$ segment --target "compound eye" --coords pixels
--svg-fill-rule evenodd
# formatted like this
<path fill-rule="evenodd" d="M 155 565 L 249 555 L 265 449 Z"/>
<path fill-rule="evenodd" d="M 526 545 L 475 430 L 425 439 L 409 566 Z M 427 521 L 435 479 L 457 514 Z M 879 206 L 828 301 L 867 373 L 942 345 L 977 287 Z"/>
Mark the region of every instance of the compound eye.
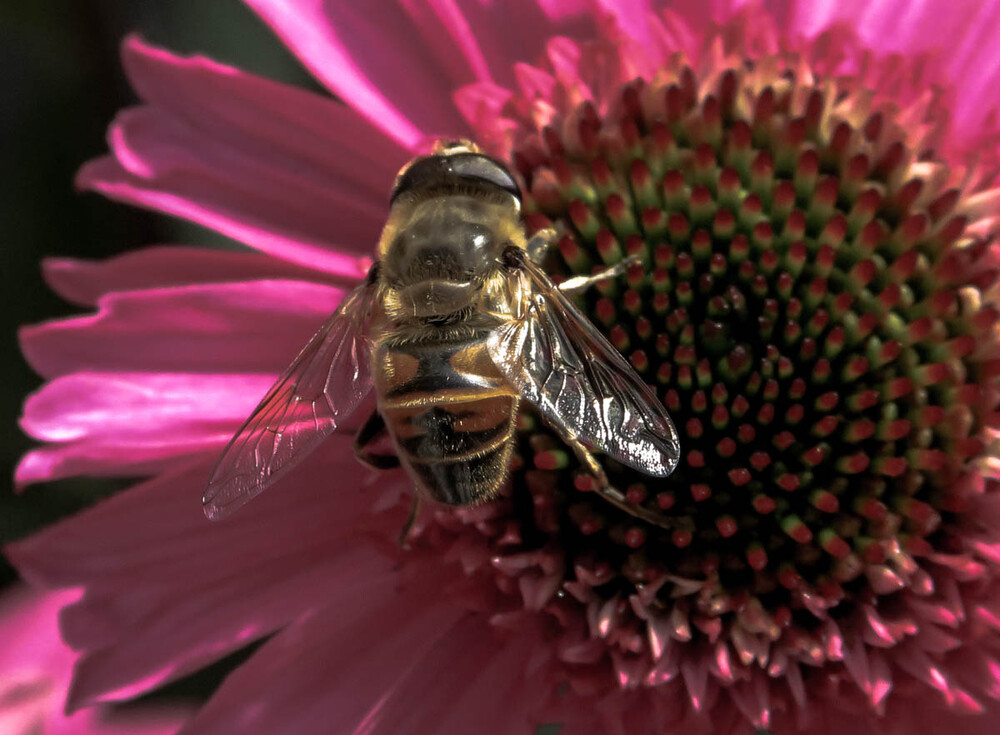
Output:
<path fill-rule="evenodd" d="M 500 163 L 486 156 L 479 154 L 457 154 L 447 157 L 453 173 L 463 178 L 478 180 L 494 185 L 508 192 L 520 201 L 521 197 L 520 189 L 510 172 Z"/>
<path fill-rule="evenodd" d="M 397 179 L 391 198 L 392 202 L 402 193 L 422 188 L 444 185 L 456 185 L 460 180 L 482 183 L 497 187 L 512 195 L 520 206 L 521 192 L 511 173 L 499 162 L 485 155 L 458 149 L 462 152 L 439 154 L 417 159 L 403 169 Z"/>

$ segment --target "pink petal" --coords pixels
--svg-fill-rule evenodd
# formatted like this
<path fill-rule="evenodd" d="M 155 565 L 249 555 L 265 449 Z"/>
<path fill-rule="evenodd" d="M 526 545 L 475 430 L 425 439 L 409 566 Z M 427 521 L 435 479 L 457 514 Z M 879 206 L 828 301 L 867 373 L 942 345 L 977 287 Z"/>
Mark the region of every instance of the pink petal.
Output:
<path fill-rule="evenodd" d="M 79 598 L 79 592 L 70 590 L 43 594 L 25 588 L 6 591 L 0 602 L 0 638 L 4 643 L 0 650 L 0 671 L 7 672 L 7 678 L 14 669 L 26 670 L 31 669 L 46 675 L 69 663 L 73 657 L 71 651 L 63 646 L 59 640 L 56 619 L 61 608 Z"/>
<path fill-rule="evenodd" d="M 100 699 L 127 698 L 201 667 L 327 601 L 333 590 L 350 590 L 357 580 L 383 577 L 390 563 L 365 550 L 354 526 L 373 498 L 359 487 L 366 473 L 348 452 L 349 437 L 335 437 L 284 480 L 225 523 L 214 524 L 203 518 L 199 501 L 212 460 L 203 461 L 142 484 L 7 548 L 7 555 L 27 579 L 42 586 L 84 587 L 86 595 L 62 616 L 67 641 L 85 652 L 74 687 L 73 704 Z M 394 482 L 402 481 L 402 473 L 391 473 Z"/>
<path fill-rule="evenodd" d="M 511 93 L 508 89 L 492 83 L 485 82 L 468 85 L 456 91 L 453 96 L 454 104 L 476 133 L 476 139 L 479 144 L 485 146 L 492 154 L 502 158 L 507 158 L 511 155 L 507 134 L 517 123 L 503 117 L 503 106 L 511 97 Z"/>
<path fill-rule="evenodd" d="M 939 48 L 943 50 L 942 40 L 965 36 L 972 28 L 970 21 L 978 9 L 989 11 L 990 2 L 979 0 L 929 0 L 901 5 L 893 0 L 816 0 L 808 3 L 797 3 L 790 24 L 792 30 L 812 37 L 831 25 L 845 21 L 871 47 L 886 52 L 914 53 Z"/>
<path fill-rule="evenodd" d="M 72 651 L 62 644 L 58 637 L 57 618 L 59 609 L 79 595 L 73 591 L 45 594 L 14 587 L 6 591 L 0 601 L 0 704 L 0 732 L 23 735 L 49 727 L 61 717 L 60 707 L 74 657 Z"/>
<path fill-rule="evenodd" d="M 694 27 L 700 30 L 711 23 L 722 22 L 735 14 L 744 6 L 760 5 L 773 15 L 780 15 L 788 4 L 782 0 L 764 0 L 760 3 L 755 0 L 654 0 L 653 4 L 657 12 L 667 9 L 682 17 Z M 631 11 L 631 0 L 595 0 L 620 16 Z M 623 22 L 623 26 L 627 29 L 629 25 Z"/>
<path fill-rule="evenodd" d="M 387 199 L 393 177 L 408 154 L 382 137 L 348 108 L 335 102 L 198 58 L 181 59 L 131 38 L 124 47 L 124 64 L 137 91 L 150 104 L 121 113 L 108 133 L 113 155 L 89 162 L 79 173 L 78 184 L 124 201 L 158 209 L 212 227 L 251 246 L 308 267 L 339 274 L 353 273 L 357 266 L 352 257 L 335 252 L 341 246 L 368 255 L 374 248 L 388 208 Z"/>
<path fill-rule="evenodd" d="M 261 170 L 250 155 L 224 165 L 208 156 L 183 158 L 185 151 L 206 145 L 204 139 L 179 139 L 180 127 L 167 130 L 168 122 L 152 117 L 148 110 L 138 109 L 120 114 L 113 129 L 124 138 L 146 123 L 143 133 L 151 137 L 129 140 L 143 147 L 142 154 L 152 167 L 144 177 L 133 176 L 110 155 L 90 161 L 78 173 L 77 186 L 97 191 L 112 199 L 153 209 L 196 222 L 263 251 L 300 264 L 342 276 L 356 270 L 356 257 L 335 252 L 335 247 L 347 246 L 359 253 L 373 248 L 385 213 L 370 201 L 347 196 L 336 200 L 318 191 L 307 191 L 296 185 L 282 191 L 282 187 L 290 178 Z M 345 239 L 338 223 L 347 222 L 352 228 Z M 250 187 L 242 192 L 236 187 L 243 181 Z M 155 151 L 148 148 L 155 141 L 161 145 Z M 116 154 L 122 155 L 122 145 L 117 145 Z M 291 192 L 293 198 L 281 200 Z M 206 160 L 210 167 L 201 168 Z"/>
<path fill-rule="evenodd" d="M 647 75 L 655 70 L 648 63 L 661 63 L 673 53 L 682 51 L 695 60 L 701 49 L 701 38 L 711 27 L 722 23 L 734 16 L 745 5 L 763 5 L 770 15 L 781 18 L 785 15 L 785 2 L 757 2 L 744 0 L 589 0 L 591 11 L 602 14 L 613 21 L 614 28 L 606 21 L 601 24 L 601 32 L 613 39 L 620 38 L 623 53 L 637 60 L 645 60 L 640 69 Z M 665 19 L 670 27 L 664 25 Z"/>
<path fill-rule="evenodd" d="M 262 647 L 250 661 L 235 671 L 183 732 L 187 734 L 237 731 L 246 735 L 313 732 L 360 733 L 371 732 L 383 702 L 431 649 L 448 634 L 465 612 L 441 598 L 427 581 L 399 589 L 392 575 L 361 579 L 354 587 L 334 593 L 327 607 L 290 626 Z M 432 686 L 438 672 L 424 671 L 424 686 Z"/>
<path fill-rule="evenodd" d="M 898 735 L 928 735 L 940 733 L 959 733 L 963 735 L 991 735 L 996 732 L 997 719 L 1000 714 L 1000 708 L 993 702 L 983 714 L 972 716 L 960 714 L 945 707 L 942 699 L 934 696 L 901 696 L 890 700 L 890 704 L 884 716 L 861 715 L 850 709 L 841 702 L 816 698 L 810 700 L 811 713 L 807 728 L 795 723 L 795 718 L 775 716 L 772 731 L 777 735 Z"/>
<path fill-rule="evenodd" d="M 267 557 L 287 553 L 344 530 L 370 501 L 359 489 L 368 472 L 350 455 L 351 437 L 337 434 L 293 472 L 226 522 L 210 523 L 201 512 L 200 500 L 214 457 L 188 463 L 163 476 L 145 482 L 5 548 L 6 554 L 30 582 L 47 587 L 77 587 L 132 576 L 142 579 L 141 588 L 159 589 L 163 582 L 178 583 L 223 577 Z"/>
<path fill-rule="evenodd" d="M 453 90 L 467 83 L 492 81 L 509 87 L 514 81 L 514 64 L 520 61 L 534 62 L 541 56 L 548 38 L 556 34 L 582 39 L 594 38 L 598 29 L 593 16 L 575 2 L 546 2 L 542 0 L 509 0 L 501 4 L 478 2 L 474 0 L 420 0 L 408 3 L 407 11 L 420 29 L 426 43 L 438 56 L 440 65 L 454 69 L 456 56 L 465 59 L 472 76 L 456 77 Z"/>
<path fill-rule="evenodd" d="M 893 735 L 909 735 L 913 733 L 959 733 L 963 735 L 994 735 L 997 731 L 997 724 L 1000 719 L 1000 707 L 994 702 L 989 702 L 985 712 L 974 716 L 962 715 L 948 710 L 932 698 L 901 700 L 887 714 L 885 720 L 891 723 L 887 731 Z"/>
<path fill-rule="evenodd" d="M 15 735 L 43 732 L 47 735 L 123 735 L 131 734 L 156 735 L 176 732 L 186 712 L 175 706 L 162 708 L 142 706 L 126 716 L 94 710 L 67 716 L 63 709 L 75 654 L 59 639 L 58 615 L 61 608 L 80 596 L 76 590 L 44 594 L 17 588 L 5 590 L 0 603 L 0 700 L 0 733 Z"/>
<path fill-rule="evenodd" d="M 46 258 L 42 264 L 43 274 L 48 285 L 62 297 L 74 303 L 86 306 L 95 306 L 100 296 L 113 291 L 126 291 L 198 284 L 235 282 L 264 279 L 312 280 L 325 283 L 330 281 L 330 275 L 258 253 L 226 251 L 206 248 L 170 245 L 144 247 L 100 262 L 71 258 Z M 341 285 L 348 286 L 365 275 L 365 259 L 358 258 L 356 272 L 345 276 Z"/>
<path fill-rule="evenodd" d="M 832 24 L 844 23 L 857 33 L 864 45 L 883 54 L 896 52 L 912 56 L 919 53 L 933 53 L 934 62 L 927 67 L 934 81 L 953 91 L 952 118 L 957 136 L 975 134 L 987 115 L 1000 101 L 995 91 L 1000 75 L 1000 51 L 992 40 L 992 32 L 1000 21 L 1000 3 L 995 0 L 929 0 L 901 4 L 895 0 L 819 0 L 799 3 L 789 25 L 791 32 L 813 37 Z"/>
<path fill-rule="evenodd" d="M 338 304 L 343 291 L 327 285 L 295 281 L 271 280 L 224 284 L 204 284 L 129 292 L 111 293 L 99 298 L 97 314 L 54 321 L 21 329 L 21 348 L 30 365 L 40 374 L 49 378 L 77 371 L 248 373 L 278 374 L 288 364 Z"/>
<path fill-rule="evenodd" d="M 494 638 L 496 634 L 480 616 L 469 616 L 456 624 L 445 639 L 441 640 L 371 711 L 358 731 L 375 735 L 419 735 L 423 733 L 463 733 L 480 731 L 482 722 L 490 722 L 490 733 L 502 733 L 500 722 L 486 708 L 500 701 L 520 704 L 516 699 L 508 699 L 508 692 L 514 688 L 524 671 L 510 671 L 511 677 L 500 681 L 490 669 L 495 667 L 503 650 Z M 465 729 L 456 729 L 453 719 L 463 709 L 478 709 L 479 720 Z M 496 686 L 488 698 L 470 690 L 484 680 Z M 433 676 L 433 686 L 427 686 L 428 676 Z M 526 725 L 521 732 L 533 732 Z"/>
<path fill-rule="evenodd" d="M 138 619 L 119 641 L 85 654 L 76 668 L 77 685 L 71 691 L 70 708 L 95 702 L 129 699 L 192 672 L 277 630 L 311 611 L 325 591 L 336 590 L 333 603 L 339 607 L 349 604 L 355 596 L 367 594 L 370 581 L 389 578 L 391 561 L 378 556 L 367 546 L 345 551 L 335 545 L 307 565 L 290 565 L 285 557 L 245 570 L 239 576 L 220 580 L 202 589 L 180 589 L 176 600 Z M 87 600 L 64 619 L 68 637 L 84 635 L 92 618 L 115 613 L 116 602 L 106 598 L 100 601 Z"/>
<path fill-rule="evenodd" d="M 30 451 L 23 456 L 15 468 L 14 487 L 17 492 L 32 484 L 76 476 L 133 478 L 150 476 L 176 467 L 178 459 L 185 456 L 198 456 L 199 446 L 187 448 L 172 445 L 161 447 L 154 444 L 129 447 L 128 452 L 124 454 L 119 447 L 95 442 L 79 442 L 70 444 L 44 446 Z M 217 450 L 213 448 L 208 456 L 217 456 Z"/>
<path fill-rule="evenodd" d="M 179 57 L 166 50 L 149 45 L 137 36 L 129 36 L 123 44 L 122 59 L 129 80 L 142 100 L 159 111 L 204 133 L 227 138 L 235 137 L 252 147 L 254 154 L 275 162 L 290 158 L 303 165 L 301 175 L 323 185 L 332 180 L 338 183 L 350 182 L 355 188 L 377 197 L 388 195 L 385 174 L 392 176 L 409 154 L 387 139 L 350 109 L 330 99 L 278 82 L 271 81 L 213 61 L 204 57 Z"/>
<path fill-rule="evenodd" d="M 613 16 L 620 30 L 627 34 L 635 43 L 647 46 L 651 44 L 649 22 L 649 16 L 654 12 L 648 0 L 634 0 L 630 2 L 622 2 L 622 0 L 594 0 L 594 4 L 599 11 Z"/>
<path fill-rule="evenodd" d="M 660 42 L 660 21 L 649 0 L 628 1 L 616 0 L 592 0 L 598 11 L 614 19 L 614 23 L 603 23 L 602 31 L 612 40 L 618 42 L 620 54 L 630 62 L 636 73 L 650 79 L 671 53 L 681 50 L 676 48 L 664 49 Z M 682 16 L 688 22 L 696 21 L 698 31 L 703 29 L 706 19 L 696 17 L 705 15 L 711 3 L 702 2 L 695 4 L 694 13 L 685 13 L 675 1 L 667 5 L 672 12 Z"/>
<path fill-rule="evenodd" d="M 461 134 L 466 128 L 450 101 L 452 91 L 471 82 L 494 81 L 504 84 L 511 82 L 514 61 L 534 61 L 543 49 L 545 39 L 554 34 L 592 35 L 590 20 L 578 14 L 580 3 L 527 0 L 512 0 L 502 3 L 485 3 L 474 0 L 414 0 L 401 4 L 388 0 L 369 2 L 362 7 L 349 0 L 246 0 L 290 47 L 314 75 L 384 133 L 412 151 L 419 150 L 429 136 Z"/>
<path fill-rule="evenodd" d="M 27 399 L 21 423 L 23 430 L 38 440 L 60 443 L 29 453 L 16 468 L 15 481 L 19 486 L 33 482 L 46 481 L 75 474 L 112 474 L 120 476 L 156 471 L 185 456 L 221 448 L 271 385 L 275 375 L 218 375 L 150 373 L 97 373 L 83 372 L 57 378 Z"/>
<path fill-rule="evenodd" d="M 437 67 L 432 54 L 412 31 L 412 24 L 396 9 L 360 8 L 349 2 L 328 2 L 313 0 L 292 3 L 287 0 L 246 0 L 248 5 L 258 12 L 315 76 L 389 137 L 411 151 L 417 151 L 428 137 L 435 134 L 460 133 L 464 128 L 448 102 L 449 84 Z"/>
<path fill-rule="evenodd" d="M 122 712 L 107 712 L 103 710 L 90 710 L 69 715 L 58 714 L 45 731 L 45 735 L 171 735 L 177 732 L 188 717 L 187 707 L 180 707 L 175 704 L 168 706 L 143 704 L 135 709 Z"/>
<path fill-rule="evenodd" d="M 154 440 L 165 442 L 175 440 L 186 443 L 212 441 L 234 429 L 272 384 L 275 377 L 268 375 L 220 375 L 157 373 L 98 373 L 82 372 L 61 377 L 51 381 L 27 400 L 21 426 L 28 434 L 41 441 L 64 442 L 97 439 L 115 439 L 124 446 Z"/>
<path fill-rule="evenodd" d="M 809 702 L 814 712 L 808 720 L 808 727 L 802 727 L 794 717 L 776 717 L 772 731 L 777 735 L 887 735 L 872 716 L 863 717 L 854 712 L 845 712 L 830 704 L 821 700 Z"/>
<path fill-rule="evenodd" d="M 441 735 L 461 735 L 482 730 L 483 723 L 489 723 L 490 735 L 519 735 L 534 732 L 537 722 L 533 717 L 556 682 L 545 681 L 544 672 L 534 671 L 528 681 L 524 675 L 530 661 L 544 644 L 530 629 L 522 629 L 507 637 L 498 634 L 482 616 L 470 615 L 460 621 L 365 719 L 363 727 L 354 732 L 375 735 L 421 735 L 432 732 Z M 428 676 L 433 676 L 433 686 L 428 686 Z"/>

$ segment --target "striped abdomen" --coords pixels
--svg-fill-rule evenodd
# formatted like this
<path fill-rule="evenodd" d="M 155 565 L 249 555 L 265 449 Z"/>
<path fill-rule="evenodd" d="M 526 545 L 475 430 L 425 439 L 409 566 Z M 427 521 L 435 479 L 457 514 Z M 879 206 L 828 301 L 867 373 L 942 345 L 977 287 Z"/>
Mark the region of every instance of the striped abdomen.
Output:
<path fill-rule="evenodd" d="M 485 335 L 459 342 L 391 344 L 385 341 L 375 345 L 373 360 L 378 407 L 396 444 L 400 459 L 421 491 L 435 500 L 454 505 L 468 504 L 491 499 L 505 480 L 512 450 L 512 440 L 519 397 L 503 378 L 486 352 Z"/>

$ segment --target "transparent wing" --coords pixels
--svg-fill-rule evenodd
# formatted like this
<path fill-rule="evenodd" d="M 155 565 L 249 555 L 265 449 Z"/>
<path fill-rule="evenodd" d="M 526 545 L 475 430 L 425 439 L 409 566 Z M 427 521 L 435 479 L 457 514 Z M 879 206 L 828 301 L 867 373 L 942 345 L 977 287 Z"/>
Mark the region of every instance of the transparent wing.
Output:
<path fill-rule="evenodd" d="M 680 445 L 674 425 L 662 404 L 624 358 L 555 285 L 537 265 L 525 258 L 520 283 L 521 317 L 498 329 L 490 338 L 489 349 L 492 358 L 505 377 L 558 428 L 631 467 L 654 476 L 668 476 L 679 461 Z"/>
<path fill-rule="evenodd" d="M 246 503 L 279 479 L 314 449 L 342 423 L 368 394 L 372 386 L 367 335 L 376 287 L 369 279 L 349 294 L 334 313 L 322 326 L 268 392 L 225 449 L 212 472 L 203 499 L 204 513 L 212 520 L 220 519 Z"/>

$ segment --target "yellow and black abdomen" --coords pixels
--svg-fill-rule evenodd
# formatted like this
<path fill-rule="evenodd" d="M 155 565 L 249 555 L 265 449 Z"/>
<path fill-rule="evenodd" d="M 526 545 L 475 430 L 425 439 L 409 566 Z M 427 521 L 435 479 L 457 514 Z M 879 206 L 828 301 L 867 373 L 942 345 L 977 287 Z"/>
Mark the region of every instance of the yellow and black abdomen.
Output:
<path fill-rule="evenodd" d="M 519 397 L 503 378 L 489 357 L 484 335 L 458 341 L 429 343 L 385 340 L 374 346 L 373 361 L 378 407 L 395 442 L 400 459 L 416 483 L 418 490 L 437 501 L 455 505 L 469 504 L 491 499 L 505 480 L 512 450 L 512 440 Z"/>

